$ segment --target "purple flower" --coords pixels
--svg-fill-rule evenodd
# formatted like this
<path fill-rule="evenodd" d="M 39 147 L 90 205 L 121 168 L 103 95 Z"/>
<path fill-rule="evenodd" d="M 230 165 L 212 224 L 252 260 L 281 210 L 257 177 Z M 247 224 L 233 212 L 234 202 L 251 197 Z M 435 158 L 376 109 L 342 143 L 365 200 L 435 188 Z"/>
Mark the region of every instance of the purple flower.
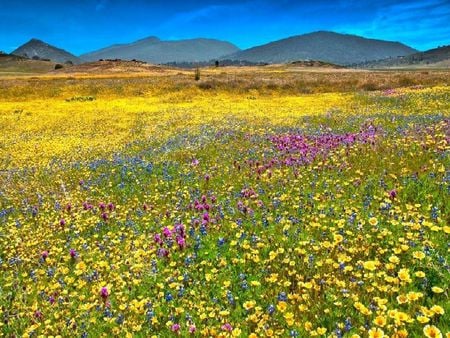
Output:
<path fill-rule="evenodd" d="M 389 192 L 389 196 L 391 200 L 395 199 L 397 195 L 397 191 L 398 190 L 394 189 Z"/>
<path fill-rule="evenodd" d="M 169 227 L 164 227 L 163 230 L 163 235 L 166 237 L 171 237 L 171 231 L 167 228 Z"/>
<path fill-rule="evenodd" d="M 162 244 L 163 242 L 161 238 L 160 234 L 155 234 L 154 237 L 154 241 L 158 244 Z"/>
<path fill-rule="evenodd" d="M 77 254 L 77 253 L 74 249 L 70 249 L 70 254 L 71 258 L 76 258 Z"/>
<path fill-rule="evenodd" d="M 41 253 L 41 257 L 45 260 L 48 256 L 49 255 L 48 251 L 44 250 L 46 251 L 44 251 Z"/>
<path fill-rule="evenodd" d="M 102 287 L 100 291 L 100 296 L 105 300 L 107 299 L 109 295 L 109 291 L 108 291 L 107 287 Z"/>
<path fill-rule="evenodd" d="M 195 325 L 191 325 L 189 328 L 189 333 L 191 333 L 191 334 L 196 332 L 196 326 Z"/>
<path fill-rule="evenodd" d="M 66 221 L 63 219 L 61 219 L 59 223 L 61 227 L 62 226 L 65 226 L 66 225 Z"/>
<path fill-rule="evenodd" d="M 171 328 L 172 331 L 176 333 L 178 333 L 180 329 L 180 325 L 178 324 L 173 324 Z"/>
<path fill-rule="evenodd" d="M 184 238 L 180 237 L 177 238 L 177 243 L 180 249 L 184 249 L 186 245 L 186 242 Z"/>

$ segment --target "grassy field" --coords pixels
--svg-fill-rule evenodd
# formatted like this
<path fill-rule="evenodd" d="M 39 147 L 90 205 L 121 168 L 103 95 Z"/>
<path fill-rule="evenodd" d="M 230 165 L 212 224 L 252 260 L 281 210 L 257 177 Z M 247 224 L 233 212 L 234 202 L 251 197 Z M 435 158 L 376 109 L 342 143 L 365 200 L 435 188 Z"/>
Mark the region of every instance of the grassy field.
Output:
<path fill-rule="evenodd" d="M 200 81 L 194 81 L 194 71 L 155 67 L 131 74 L 118 66 L 94 73 L 84 68 L 31 77 L 15 74 L 0 77 L 0 310 L 0 336 L 28 336 L 253 337 L 441 337 L 450 334 L 449 268 L 450 218 L 450 145 L 450 73 L 442 70 L 376 72 L 272 66 L 268 67 L 202 69 Z"/>

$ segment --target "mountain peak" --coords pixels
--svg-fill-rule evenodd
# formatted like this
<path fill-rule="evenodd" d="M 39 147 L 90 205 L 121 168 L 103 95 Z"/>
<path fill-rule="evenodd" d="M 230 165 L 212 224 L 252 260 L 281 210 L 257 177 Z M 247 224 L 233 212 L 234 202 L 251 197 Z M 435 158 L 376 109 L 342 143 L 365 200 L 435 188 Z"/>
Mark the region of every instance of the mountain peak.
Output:
<path fill-rule="evenodd" d="M 137 40 L 134 42 L 135 44 L 140 43 L 158 43 L 162 41 L 157 37 L 155 36 L 150 36 L 145 38 Z"/>
<path fill-rule="evenodd" d="M 56 62 L 64 63 L 68 62 L 77 63 L 81 63 L 80 59 L 72 54 L 62 49 L 53 46 L 41 40 L 33 38 L 26 43 L 21 46 L 12 52 L 11 54 L 18 56 L 29 58 L 33 58 L 46 59 Z"/>

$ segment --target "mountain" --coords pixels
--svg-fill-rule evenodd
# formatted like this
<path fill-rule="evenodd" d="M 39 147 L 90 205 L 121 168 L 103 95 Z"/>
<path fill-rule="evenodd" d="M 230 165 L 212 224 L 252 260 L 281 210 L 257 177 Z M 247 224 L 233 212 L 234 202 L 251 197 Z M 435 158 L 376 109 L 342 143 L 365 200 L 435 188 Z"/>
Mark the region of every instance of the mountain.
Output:
<path fill-rule="evenodd" d="M 70 53 L 62 49 L 57 48 L 42 41 L 37 39 L 32 39 L 12 52 L 13 55 L 25 57 L 31 59 L 47 59 L 56 62 L 65 63 L 69 61 L 75 64 L 81 63 L 82 60 Z"/>
<path fill-rule="evenodd" d="M 101 59 L 108 59 L 139 60 L 151 63 L 188 62 L 195 62 L 206 61 L 239 51 L 239 48 L 228 42 L 211 39 L 195 39 L 172 41 L 163 41 L 155 37 L 150 37 L 127 44 L 121 44 L 115 45 L 85 54 L 79 56 L 86 61 L 95 61 Z"/>
<path fill-rule="evenodd" d="M 412 54 L 402 57 L 392 58 L 368 62 L 357 65 L 363 68 L 381 68 L 414 67 L 450 67 L 450 45 L 446 46 L 443 46 L 425 51 Z"/>
<path fill-rule="evenodd" d="M 346 65 L 391 57 L 404 56 L 418 51 L 398 42 L 394 42 L 364 38 L 359 36 L 323 31 L 311 33 L 287 38 L 238 52 L 231 55 L 227 55 L 224 59 L 243 60 L 254 62 L 281 63 L 304 60 L 314 60 L 333 63 L 340 65 Z"/>

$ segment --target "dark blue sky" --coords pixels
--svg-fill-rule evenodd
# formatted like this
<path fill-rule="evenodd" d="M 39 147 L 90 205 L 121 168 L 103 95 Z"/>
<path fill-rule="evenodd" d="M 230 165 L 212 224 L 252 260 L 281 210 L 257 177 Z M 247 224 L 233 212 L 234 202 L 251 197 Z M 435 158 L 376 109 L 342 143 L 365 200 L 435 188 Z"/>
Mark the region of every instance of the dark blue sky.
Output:
<path fill-rule="evenodd" d="M 152 1 L 140 0 L 0 0 L 0 49 L 9 52 L 33 37 L 38 38 L 76 54 L 80 54 L 116 43 L 129 42 L 153 35 L 168 40 L 201 37 L 215 38 L 230 41 L 242 48 L 246 48 L 290 36 L 320 30 L 328 30 L 402 42 L 418 49 L 423 50 L 450 43 L 450 0 L 414 0 L 410 1 L 386 0 L 371 1 L 361 0 L 310 1 L 292 0 L 232 0 L 228 1 L 216 0 L 156 0 Z"/>

